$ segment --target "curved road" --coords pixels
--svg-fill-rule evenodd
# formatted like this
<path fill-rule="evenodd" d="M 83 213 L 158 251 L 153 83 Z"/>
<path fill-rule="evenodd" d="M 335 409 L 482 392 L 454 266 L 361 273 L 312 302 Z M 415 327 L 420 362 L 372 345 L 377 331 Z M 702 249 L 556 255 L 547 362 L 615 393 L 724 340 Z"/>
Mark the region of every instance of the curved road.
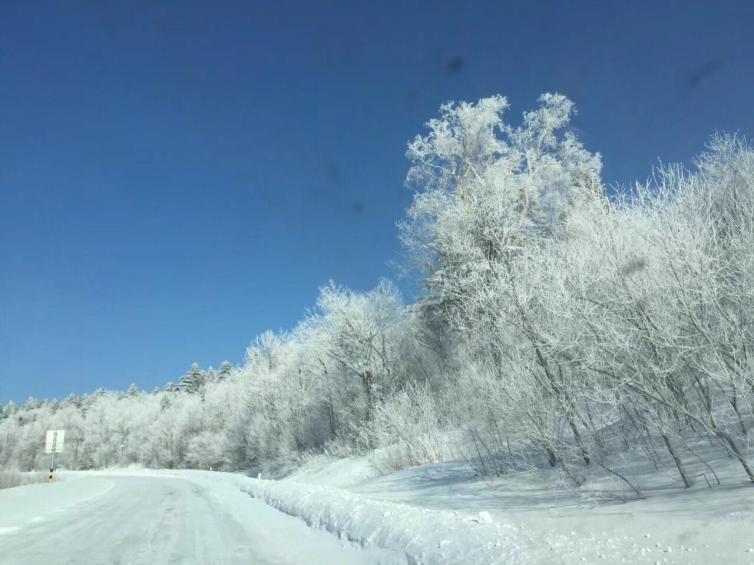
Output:
<path fill-rule="evenodd" d="M 46 565 L 53 564 L 98 565 L 149 565 L 317 564 L 398 563 L 402 562 L 378 551 L 368 552 L 345 543 L 326 533 L 311 530 L 301 521 L 283 514 L 241 492 L 231 483 L 166 476 L 97 476 L 73 479 L 69 482 L 98 481 L 103 494 L 48 510 L 40 515 L 25 519 L 21 525 L 0 530 L 0 562 L 4 565 Z M 38 503 L 57 485 L 36 485 L 12 490 L 34 489 L 32 502 Z M 0 498 L 0 513 L 14 509 L 10 503 L 3 509 L 4 498 Z"/>

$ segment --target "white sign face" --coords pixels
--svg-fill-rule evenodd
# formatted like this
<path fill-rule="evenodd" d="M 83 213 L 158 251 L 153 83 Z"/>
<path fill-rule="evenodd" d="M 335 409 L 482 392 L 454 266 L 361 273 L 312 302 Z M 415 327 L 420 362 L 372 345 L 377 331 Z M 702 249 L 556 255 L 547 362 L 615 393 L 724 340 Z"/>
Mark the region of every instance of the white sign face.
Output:
<path fill-rule="evenodd" d="M 46 436 L 45 453 L 49 454 L 54 453 L 62 453 L 64 446 L 65 430 L 48 430 Z"/>

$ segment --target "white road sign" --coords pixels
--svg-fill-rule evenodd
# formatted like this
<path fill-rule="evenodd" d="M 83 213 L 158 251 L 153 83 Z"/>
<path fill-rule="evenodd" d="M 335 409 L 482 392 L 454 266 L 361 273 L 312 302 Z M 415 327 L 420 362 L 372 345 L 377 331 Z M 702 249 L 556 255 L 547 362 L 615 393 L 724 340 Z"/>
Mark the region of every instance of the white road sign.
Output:
<path fill-rule="evenodd" d="M 64 446 L 65 430 L 48 430 L 46 436 L 45 453 L 49 454 L 54 453 L 62 453 Z"/>

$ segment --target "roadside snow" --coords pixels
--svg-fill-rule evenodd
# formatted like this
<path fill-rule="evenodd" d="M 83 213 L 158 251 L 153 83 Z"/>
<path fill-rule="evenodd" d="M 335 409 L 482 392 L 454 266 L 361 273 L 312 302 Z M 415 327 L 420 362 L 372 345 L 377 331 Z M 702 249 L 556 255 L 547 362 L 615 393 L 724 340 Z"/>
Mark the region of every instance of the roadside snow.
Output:
<path fill-rule="evenodd" d="M 311 527 L 323 529 L 368 548 L 376 546 L 391 550 L 405 552 L 409 564 L 455 564 L 464 563 L 487 564 L 505 564 L 528 563 L 521 551 L 518 529 L 512 525 L 493 521 L 488 512 L 472 516 L 450 511 L 431 510 L 408 505 L 367 499 L 335 488 L 286 482 L 249 479 L 243 490 L 287 514 L 302 518 Z"/>
<path fill-rule="evenodd" d="M 296 475 L 281 481 L 254 481 L 246 490 L 288 513 L 302 517 L 309 524 L 361 542 L 402 548 L 423 563 L 508 563 L 513 562 L 558 564 L 613 563 L 707 565 L 715 563 L 730 565 L 754 565 L 754 487 L 742 478 L 735 461 L 717 463 L 722 485 L 709 490 L 700 480 L 693 490 L 658 484 L 647 490 L 647 499 L 621 502 L 614 485 L 591 483 L 588 489 L 574 489 L 566 485 L 550 471 L 519 471 L 494 480 L 476 479 L 464 463 L 448 463 L 416 467 L 354 483 L 348 471 L 348 459 L 335 464 L 315 459 Z M 302 477 L 324 484 L 301 485 Z M 360 457 L 353 464 L 357 469 L 365 466 Z M 332 487 L 344 478 L 343 490 Z"/>

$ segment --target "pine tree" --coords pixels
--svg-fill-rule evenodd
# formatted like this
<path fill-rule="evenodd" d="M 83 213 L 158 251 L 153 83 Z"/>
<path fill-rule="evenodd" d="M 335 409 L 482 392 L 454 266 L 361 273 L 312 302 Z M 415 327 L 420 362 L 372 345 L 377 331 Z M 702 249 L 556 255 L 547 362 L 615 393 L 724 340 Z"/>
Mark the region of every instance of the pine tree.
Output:
<path fill-rule="evenodd" d="M 181 379 L 178 385 L 178 389 L 183 392 L 193 394 L 201 390 L 206 385 L 206 373 L 201 369 L 197 363 L 193 363 L 190 369 Z"/>
<path fill-rule="evenodd" d="M 218 371 L 218 375 L 217 376 L 218 380 L 222 380 L 230 376 L 230 375 L 233 370 L 233 365 L 227 360 L 222 362 Z"/>

